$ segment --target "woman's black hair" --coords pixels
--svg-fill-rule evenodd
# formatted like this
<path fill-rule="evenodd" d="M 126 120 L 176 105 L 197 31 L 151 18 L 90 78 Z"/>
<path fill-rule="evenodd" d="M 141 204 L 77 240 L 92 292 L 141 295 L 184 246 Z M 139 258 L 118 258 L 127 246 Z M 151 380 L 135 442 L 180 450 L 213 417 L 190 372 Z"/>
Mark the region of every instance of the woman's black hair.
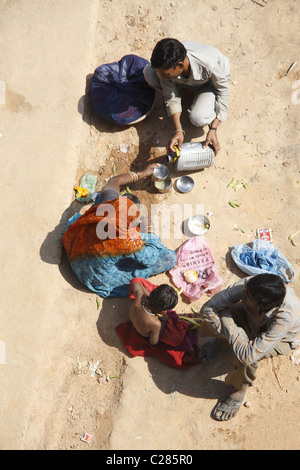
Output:
<path fill-rule="evenodd" d="M 150 60 L 152 67 L 158 69 L 162 69 L 167 70 L 176 66 L 180 62 L 184 60 L 187 54 L 186 49 L 182 43 L 175 39 L 171 38 L 164 38 L 157 43 L 153 50 L 152 55 Z"/>
<path fill-rule="evenodd" d="M 134 195 L 129 193 L 124 193 L 126 194 L 121 195 L 128 198 L 129 199 L 139 208 L 140 205 L 140 201 L 137 196 Z"/>
<path fill-rule="evenodd" d="M 247 291 L 252 297 L 258 301 L 259 305 L 263 311 L 267 311 L 272 309 L 281 305 L 285 297 L 286 293 L 286 288 L 284 283 L 280 276 L 273 274 L 269 274 L 260 274 L 253 277 L 248 280 L 246 286 Z"/>
<path fill-rule="evenodd" d="M 148 304 L 151 309 L 154 313 L 158 313 L 163 311 L 170 310 L 174 308 L 178 302 L 178 295 L 173 287 L 166 284 L 162 284 L 153 290 L 148 298 Z"/>

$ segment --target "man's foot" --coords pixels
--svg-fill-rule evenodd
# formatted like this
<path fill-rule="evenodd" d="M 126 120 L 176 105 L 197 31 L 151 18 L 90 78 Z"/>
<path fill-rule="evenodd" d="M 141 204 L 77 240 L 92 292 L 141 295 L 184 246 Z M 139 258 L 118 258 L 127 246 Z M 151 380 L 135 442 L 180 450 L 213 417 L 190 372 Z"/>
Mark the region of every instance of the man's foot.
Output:
<path fill-rule="evenodd" d="M 216 407 L 213 413 L 214 418 L 219 421 L 226 421 L 235 417 L 239 410 L 243 402 L 246 391 L 248 387 L 244 386 L 242 389 L 231 393 L 219 404 Z"/>
<path fill-rule="evenodd" d="M 200 345 L 198 356 L 200 363 L 205 364 L 207 364 L 211 362 L 216 359 L 219 354 L 224 350 L 224 348 L 227 344 L 226 340 L 218 338 L 214 338 L 205 342 L 201 347 Z"/>

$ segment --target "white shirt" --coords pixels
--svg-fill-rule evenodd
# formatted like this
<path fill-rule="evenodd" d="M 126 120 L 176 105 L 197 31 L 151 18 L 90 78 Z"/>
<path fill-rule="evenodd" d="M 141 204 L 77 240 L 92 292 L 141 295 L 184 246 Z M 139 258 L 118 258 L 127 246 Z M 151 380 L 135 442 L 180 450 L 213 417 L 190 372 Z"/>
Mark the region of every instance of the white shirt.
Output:
<path fill-rule="evenodd" d="M 216 95 L 216 117 L 222 122 L 226 120 L 228 113 L 228 102 L 230 91 L 230 66 L 228 58 L 216 49 L 210 46 L 191 41 L 182 42 L 186 49 L 191 68 L 191 75 L 187 78 L 180 76 L 174 79 L 160 79 L 168 115 L 170 116 L 175 113 L 182 111 L 180 94 L 178 85 L 186 87 L 198 88 L 209 84 L 213 85 Z"/>
<path fill-rule="evenodd" d="M 219 292 L 203 305 L 200 311 L 200 315 L 206 322 L 210 324 L 215 331 L 225 336 L 229 342 L 241 363 L 250 364 L 257 361 L 266 355 L 270 351 L 280 342 L 290 342 L 292 349 L 300 345 L 300 300 L 290 288 L 286 287 L 286 296 L 281 306 L 273 309 L 266 313 L 261 315 L 258 323 L 247 311 L 248 322 L 255 339 L 250 341 L 244 330 L 238 326 L 229 318 L 221 321 L 218 312 L 228 309 L 240 303 L 242 306 L 242 295 L 245 283 L 249 277 L 248 277 Z"/>

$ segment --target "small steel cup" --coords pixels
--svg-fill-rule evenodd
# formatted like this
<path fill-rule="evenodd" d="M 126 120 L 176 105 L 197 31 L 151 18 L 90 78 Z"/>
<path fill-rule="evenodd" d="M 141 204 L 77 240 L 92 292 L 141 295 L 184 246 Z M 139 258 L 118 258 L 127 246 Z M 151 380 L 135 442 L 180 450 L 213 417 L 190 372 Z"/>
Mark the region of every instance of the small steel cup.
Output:
<path fill-rule="evenodd" d="M 155 181 L 154 185 L 158 190 L 161 193 L 165 193 L 169 191 L 171 189 L 172 185 L 171 178 L 168 177 L 163 180 L 159 181 Z"/>
<path fill-rule="evenodd" d="M 152 179 L 155 181 L 161 181 L 165 180 L 168 176 L 169 172 L 167 167 L 165 165 L 161 164 L 157 164 L 157 165 L 154 169 L 152 176 Z"/>

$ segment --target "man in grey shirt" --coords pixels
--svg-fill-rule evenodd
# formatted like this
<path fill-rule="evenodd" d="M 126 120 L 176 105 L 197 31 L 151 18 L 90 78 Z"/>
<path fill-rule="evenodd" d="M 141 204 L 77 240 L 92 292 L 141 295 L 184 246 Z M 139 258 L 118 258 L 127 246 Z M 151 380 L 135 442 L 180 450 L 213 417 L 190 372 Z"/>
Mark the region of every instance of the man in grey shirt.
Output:
<path fill-rule="evenodd" d="M 300 345 L 300 300 L 291 289 L 286 287 L 280 277 L 272 273 L 262 274 L 241 280 L 215 295 L 203 305 L 200 311 L 200 317 L 204 320 L 204 324 L 198 329 L 199 337 L 214 336 L 220 339 L 213 340 L 215 344 L 225 340 L 229 343 L 235 355 L 234 368 L 229 373 L 225 381 L 230 386 L 227 398 L 217 406 L 214 412 L 214 417 L 218 420 L 228 420 L 236 415 L 243 401 L 247 388 L 254 382 L 259 361 L 263 358 L 269 358 L 282 354 L 287 355 Z M 208 346 L 212 343 L 208 342 L 200 352 L 200 360 L 209 362 L 218 350 Z"/>
<path fill-rule="evenodd" d="M 180 88 L 191 88 L 195 93 L 194 102 L 188 111 L 190 122 L 197 127 L 203 127 L 209 124 L 209 128 L 204 146 L 211 144 L 217 154 L 220 149 L 217 133 L 217 129 L 220 123 L 226 120 L 228 113 L 228 102 L 230 90 L 230 67 L 228 58 L 216 49 L 210 46 L 191 41 L 180 42 L 176 39 L 166 38 L 157 43 L 152 53 L 151 63 L 144 68 L 144 77 L 150 86 L 163 95 L 168 116 L 172 118 L 175 131 L 168 144 L 170 150 L 174 151 L 174 144 L 181 150 L 185 132 L 181 124 L 181 116 L 182 110 Z"/>

